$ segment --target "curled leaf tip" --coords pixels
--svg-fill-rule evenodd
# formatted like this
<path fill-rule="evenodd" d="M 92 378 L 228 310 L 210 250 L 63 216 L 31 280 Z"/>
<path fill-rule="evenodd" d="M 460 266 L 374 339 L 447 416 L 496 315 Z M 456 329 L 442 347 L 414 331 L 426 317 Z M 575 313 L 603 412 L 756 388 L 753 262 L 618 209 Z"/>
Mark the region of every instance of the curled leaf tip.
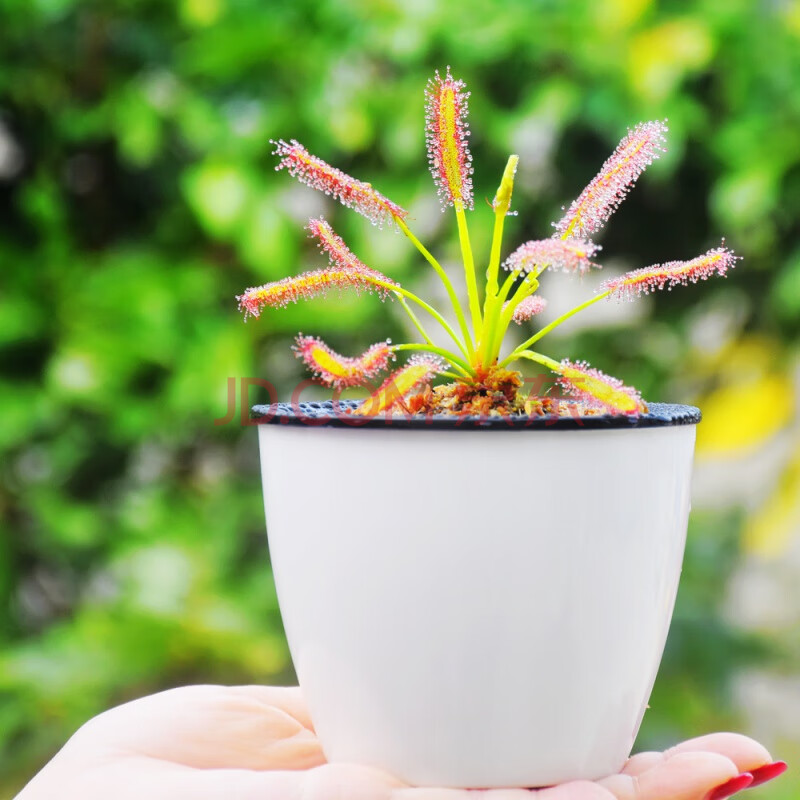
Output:
<path fill-rule="evenodd" d="M 637 390 L 623 384 L 620 380 L 591 367 L 584 362 L 572 362 L 565 359 L 560 364 L 559 377 L 556 382 L 566 393 L 578 399 L 586 405 L 608 413 L 618 415 L 622 414 L 634 416 L 647 412 L 647 407 Z"/>
<path fill-rule="evenodd" d="M 510 209 L 514 181 L 519 161 L 519 155 L 513 154 L 509 158 L 504 171 L 502 179 L 495 196 L 491 204 L 494 211 L 500 214 L 507 215 L 511 214 Z"/>
<path fill-rule="evenodd" d="M 685 261 L 674 261 L 635 270 L 604 282 L 600 290 L 610 292 L 609 297 L 621 300 L 630 300 L 642 294 L 646 294 L 665 288 L 670 290 L 675 286 L 706 280 L 713 275 L 724 276 L 732 269 L 739 258 L 733 251 L 725 247 L 723 242 L 722 246 L 712 249 L 693 259 Z"/>
<path fill-rule="evenodd" d="M 430 168 L 444 209 L 451 205 L 473 208 L 472 159 L 468 146 L 469 131 L 467 122 L 469 94 L 463 81 L 454 79 L 448 66 L 444 79 L 438 71 L 428 82 L 425 93 L 426 101 L 426 141 Z"/>
<path fill-rule="evenodd" d="M 332 197 L 368 219 L 378 226 L 405 218 L 409 213 L 375 190 L 370 184 L 355 179 L 308 152 L 305 147 L 295 140 L 288 141 L 271 141 L 275 148 L 272 154 L 280 157 L 276 170 L 286 169 L 291 175 L 301 182 Z"/>
<path fill-rule="evenodd" d="M 570 206 L 560 221 L 554 224 L 556 235 L 564 238 L 585 236 L 600 229 L 620 204 L 644 170 L 665 152 L 667 126 L 665 121 L 651 121 L 637 124 L 622 140 L 597 175 Z"/>
<path fill-rule="evenodd" d="M 332 350 L 324 341 L 317 337 L 298 335 L 293 348 L 297 357 L 302 359 L 311 371 L 324 383 L 338 389 L 366 384 L 387 368 L 389 363 L 394 357 L 388 340 L 374 344 L 358 357 L 345 357 Z"/>

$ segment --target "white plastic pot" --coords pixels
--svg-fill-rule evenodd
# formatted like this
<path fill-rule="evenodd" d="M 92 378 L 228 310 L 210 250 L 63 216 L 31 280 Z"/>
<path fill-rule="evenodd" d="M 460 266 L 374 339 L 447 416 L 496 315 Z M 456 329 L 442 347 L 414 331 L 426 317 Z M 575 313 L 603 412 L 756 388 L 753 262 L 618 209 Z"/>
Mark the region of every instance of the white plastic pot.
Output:
<path fill-rule="evenodd" d="M 475 788 L 544 786 L 575 779 L 595 779 L 618 771 L 630 753 L 658 670 L 675 599 L 684 549 L 697 409 L 655 405 L 638 421 L 604 418 L 580 427 L 573 419 L 527 429 L 385 425 L 385 420 L 360 429 L 331 419 L 293 419 L 282 412 L 259 426 L 266 517 L 274 575 L 291 654 L 327 759 L 377 766 L 412 784 Z"/>

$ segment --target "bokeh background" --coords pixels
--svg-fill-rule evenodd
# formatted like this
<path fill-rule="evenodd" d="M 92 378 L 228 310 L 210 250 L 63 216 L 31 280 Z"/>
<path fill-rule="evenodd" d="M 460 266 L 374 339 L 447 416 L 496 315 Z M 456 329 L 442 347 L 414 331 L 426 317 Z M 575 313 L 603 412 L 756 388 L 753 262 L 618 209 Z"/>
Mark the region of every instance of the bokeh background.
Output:
<path fill-rule="evenodd" d="M 372 296 L 323 299 L 243 324 L 233 299 L 242 289 L 322 263 L 301 226 L 322 211 L 366 262 L 434 298 L 437 285 L 403 236 L 375 227 L 275 171 L 269 138 L 292 138 L 411 209 L 415 231 L 454 269 L 458 253 L 451 218 L 440 213 L 425 161 L 422 103 L 425 79 L 448 64 L 470 87 L 477 204 L 472 219 L 476 250 L 486 254 L 491 214 L 486 205 L 510 151 L 522 157 L 507 247 L 547 234 L 562 205 L 576 196 L 629 126 L 643 119 L 669 118 L 670 153 L 650 169 L 601 237 L 606 273 L 701 253 L 723 237 L 744 258 L 730 277 L 626 305 L 603 304 L 547 342 L 550 355 L 581 357 L 641 388 L 647 397 L 702 405 L 692 519 L 684 574 L 666 655 L 637 748 L 659 748 L 691 735 L 728 727 L 758 737 L 796 768 L 774 786 L 750 792 L 754 798 L 797 798 L 800 788 L 800 3 L 795 0 L 568 0 L 562 1 L 388 0 L 0 0 L 0 798 L 10 798 L 84 720 L 108 706 L 162 688 L 192 682 L 290 682 L 293 678 L 269 570 L 253 428 L 213 423 L 226 413 L 228 377 L 266 377 L 285 398 L 304 375 L 289 349 L 294 332 L 321 334 L 342 351 L 356 353 L 378 338 L 407 336 L 402 316 Z M 553 310 L 590 295 L 593 283 L 552 278 L 542 284 Z M 575 464 L 575 488 L 607 465 Z"/>

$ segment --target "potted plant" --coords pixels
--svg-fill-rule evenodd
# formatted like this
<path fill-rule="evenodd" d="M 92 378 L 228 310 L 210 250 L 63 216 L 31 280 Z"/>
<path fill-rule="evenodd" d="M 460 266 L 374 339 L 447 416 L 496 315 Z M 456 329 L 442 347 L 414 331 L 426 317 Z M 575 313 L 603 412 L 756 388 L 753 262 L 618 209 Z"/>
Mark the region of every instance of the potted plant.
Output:
<path fill-rule="evenodd" d="M 265 505 L 276 586 L 294 664 L 327 757 L 380 767 L 411 783 L 474 788 L 543 786 L 579 778 L 593 779 L 618 771 L 633 746 L 663 651 L 679 579 L 689 510 L 689 485 L 698 409 L 644 402 L 636 390 L 580 361 L 555 361 L 533 346 L 576 313 L 602 300 L 620 300 L 725 273 L 737 259 L 723 244 L 690 261 L 672 261 L 611 278 L 596 295 L 504 352 L 503 339 L 510 325 L 526 323 L 544 308 L 538 283 L 546 269 L 582 274 L 594 268 L 598 247 L 588 237 L 604 224 L 645 168 L 663 152 L 666 124 L 652 121 L 634 127 L 557 224 L 553 237 L 524 243 L 503 261 L 501 245 L 518 159 L 511 155 L 491 207 L 495 228 L 482 288 L 470 242 L 467 213 L 473 207 L 466 88 L 448 72 L 427 84 L 427 138 L 430 167 L 444 207 L 454 208 L 464 265 L 466 309 L 446 271 L 407 226 L 407 212 L 374 189 L 316 158 L 296 141 L 276 143 L 279 167 L 372 220 L 400 228 L 438 275 L 452 304 L 455 326 L 426 301 L 360 261 L 324 219 L 310 220 L 309 231 L 331 263 L 328 267 L 247 290 L 237 299 L 247 316 L 336 289 L 367 290 L 400 304 L 419 332 L 420 342 L 379 342 L 357 357 L 343 357 L 315 336 L 298 336 L 295 352 L 337 396 L 330 402 L 257 407 Z M 513 362 L 526 359 L 553 371 L 561 396 L 542 388 L 526 394 Z M 363 403 L 338 400 L 342 388 L 378 384 Z M 399 354 L 416 353 L 382 382 L 375 380 Z M 432 322 L 445 331 L 453 346 L 437 346 L 426 327 Z"/>

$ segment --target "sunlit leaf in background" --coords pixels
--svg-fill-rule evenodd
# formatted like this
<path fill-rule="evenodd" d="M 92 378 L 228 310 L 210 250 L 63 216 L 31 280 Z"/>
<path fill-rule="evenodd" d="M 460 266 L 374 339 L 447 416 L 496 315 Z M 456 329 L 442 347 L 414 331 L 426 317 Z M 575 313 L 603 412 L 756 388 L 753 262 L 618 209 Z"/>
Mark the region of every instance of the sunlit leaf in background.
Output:
<path fill-rule="evenodd" d="M 792 544 L 800 531 L 800 451 L 793 457 L 772 494 L 754 516 L 749 520 L 744 532 L 743 545 L 747 550 L 760 556 L 771 557 L 781 556 Z"/>
<path fill-rule="evenodd" d="M 795 398 L 792 384 L 787 377 L 777 374 L 773 374 L 743 380 L 717 389 L 700 401 L 704 412 L 704 425 L 698 429 L 697 455 L 723 455 L 751 449 L 761 444 L 767 439 L 781 432 L 793 418 L 795 411 Z"/>

